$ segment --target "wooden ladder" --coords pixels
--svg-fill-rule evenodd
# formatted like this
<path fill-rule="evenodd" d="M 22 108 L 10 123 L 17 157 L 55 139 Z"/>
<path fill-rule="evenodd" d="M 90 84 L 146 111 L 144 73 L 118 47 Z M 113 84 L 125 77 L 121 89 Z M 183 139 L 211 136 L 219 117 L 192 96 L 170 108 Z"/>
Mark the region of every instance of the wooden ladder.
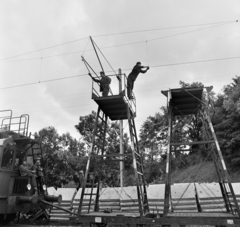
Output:
<path fill-rule="evenodd" d="M 103 111 L 102 112 L 99 106 L 95 122 L 94 131 L 92 138 L 92 144 L 90 150 L 88 154 L 88 159 L 86 169 L 85 176 L 83 184 L 78 213 L 79 214 L 83 212 L 83 207 L 85 207 L 84 212 L 85 210 L 88 214 L 91 210 L 91 206 L 92 207 L 94 202 L 93 212 L 94 211 L 98 211 L 98 205 L 100 186 L 101 179 L 101 175 L 98 171 L 97 167 L 98 167 L 97 163 L 100 159 L 95 156 L 101 155 L 102 156 L 104 154 L 105 140 L 106 136 L 107 120 L 108 118 Z M 94 167 L 90 172 L 90 163 L 94 161 Z M 90 189 L 87 192 L 86 188 Z M 102 158 L 104 157 L 101 157 L 100 161 L 100 163 Z M 95 196 L 95 199 L 92 197 Z M 94 188 L 96 188 L 95 192 Z"/>
<path fill-rule="evenodd" d="M 146 216 L 149 212 L 149 208 L 147 196 L 146 183 L 144 178 L 143 167 L 142 157 L 140 151 L 137 136 L 135 124 L 134 119 L 134 117 L 130 109 L 128 107 L 128 119 L 130 135 L 132 152 L 133 159 L 133 163 L 137 188 L 139 210 L 141 217 Z"/>

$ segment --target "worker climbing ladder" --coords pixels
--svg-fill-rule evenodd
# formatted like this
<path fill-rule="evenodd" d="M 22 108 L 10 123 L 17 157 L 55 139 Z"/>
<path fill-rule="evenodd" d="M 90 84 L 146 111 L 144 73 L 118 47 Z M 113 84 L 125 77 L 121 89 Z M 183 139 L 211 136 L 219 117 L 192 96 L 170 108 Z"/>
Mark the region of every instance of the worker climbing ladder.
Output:
<path fill-rule="evenodd" d="M 171 207 L 171 159 L 172 153 L 176 151 L 176 150 L 181 151 L 182 147 L 186 146 L 190 147 L 194 145 L 203 145 L 207 153 L 207 157 L 211 156 L 215 167 L 223 197 L 226 209 L 227 212 L 234 215 L 237 214 L 240 218 L 240 212 L 238 203 L 231 183 L 217 138 L 212 124 L 209 112 L 210 112 L 209 104 L 211 100 L 209 94 L 212 88 L 212 87 L 201 87 L 197 88 L 189 88 L 171 89 L 167 91 L 161 91 L 168 99 L 168 139 L 167 152 L 166 175 L 165 200 L 164 201 L 164 216 L 168 216 L 168 213 L 172 212 Z M 191 139 L 188 141 L 174 141 L 174 127 L 179 124 L 180 121 L 175 119 L 182 117 L 186 117 L 188 116 L 194 116 L 193 119 L 200 119 L 202 123 L 202 131 L 203 137 L 201 141 L 192 141 Z M 206 94 L 208 98 L 208 102 L 202 100 L 204 88 L 206 90 Z M 182 124 L 182 128 L 186 125 Z"/>

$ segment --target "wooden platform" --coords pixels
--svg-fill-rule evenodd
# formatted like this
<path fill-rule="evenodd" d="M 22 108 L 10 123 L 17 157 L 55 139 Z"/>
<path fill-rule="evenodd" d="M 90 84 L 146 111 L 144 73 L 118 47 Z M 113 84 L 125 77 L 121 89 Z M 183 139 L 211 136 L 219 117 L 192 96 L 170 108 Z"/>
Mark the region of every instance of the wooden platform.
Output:
<path fill-rule="evenodd" d="M 200 88 L 191 88 L 175 89 L 171 89 L 171 101 L 173 109 L 172 111 L 174 115 L 186 115 L 193 114 L 197 111 L 202 100 L 203 87 L 198 87 Z M 168 90 L 164 91 L 162 91 L 162 95 L 163 93 L 167 98 L 168 96 Z"/>
<path fill-rule="evenodd" d="M 92 98 L 99 106 L 102 111 L 112 120 L 121 120 L 128 119 L 127 112 L 127 106 L 129 106 L 131 111 L 135 116 L 135 113 L 131 103 L 130 102 L 124 95 L 115 95 L 104 97 L 99 97 L 92 93 Z"/>

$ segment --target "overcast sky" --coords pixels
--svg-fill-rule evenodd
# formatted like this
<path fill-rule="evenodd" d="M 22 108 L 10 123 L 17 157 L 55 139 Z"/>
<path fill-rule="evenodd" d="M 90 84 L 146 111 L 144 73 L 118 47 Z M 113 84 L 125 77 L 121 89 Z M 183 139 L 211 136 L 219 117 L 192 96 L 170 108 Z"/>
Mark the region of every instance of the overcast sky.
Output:
<path fill-rule="evenodd" d="M 137 61 L 141 61 L 143 65 L 150 66 L 150 70 L 145 74 L 140 74 L 136 81 L 134 90 L 137 100 L 137 112 L 136 125 L 138 130 L 149 115 L 154 115 L 158 112 L 160 107 L 166 105 L 166 97 L 161 94 L 161 90 L 166 90 L 170 88 L 178 88 L 180 80 L 189 83 L 200 81 L 206 86 L 213 85 L 215 93 L 220 93 L 223 86 L 231 83 L 233 77 L 240 74 L 240 22 L 236 22 L 240 17 L 240 0 L 144 0 L 84 0 L 0 0 L 0 7 L 0 110 L 9 109 L 13 110 L 13 115 L 30 114 L 30 120 L 29 131 L 34 132 L 48 126 L 54 126 L 60 134 L 68 132 L 74 137 L 78 139 L 79 135 L 73 126 L 79 122 L 79 117 L 90 114 L 92 110 L 97 111 L 97 105 L 91 98 L 91 81 L 86 68 L 81 60 L 82 54 L 97 73 L 101 70 L 89 39 L 91 35 L 111 66 L 102 58 L 103 67 L 107 71 L 122 69 L 123 73 L 128 74 Z M 112 85 L 113 89 L 117 87 L 117 80 L 113 78 Z"/>

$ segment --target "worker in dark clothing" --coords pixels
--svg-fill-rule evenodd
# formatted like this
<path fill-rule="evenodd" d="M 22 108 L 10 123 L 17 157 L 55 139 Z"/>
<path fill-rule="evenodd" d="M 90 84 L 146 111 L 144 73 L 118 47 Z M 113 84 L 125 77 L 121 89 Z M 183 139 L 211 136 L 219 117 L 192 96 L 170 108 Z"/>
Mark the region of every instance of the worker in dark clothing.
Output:
<path fill-rule="evenodd" d="M 127 85 L 127 89 L 128 97 L 129 99 L 133 99 L 132 92 L 134 85 L 134 83 L 136 79 L 140 72 L 141 73 L 145 73 L 149 70 L 149 66 L 141 66 L 141 62 L 137 62 L 136 64 L 129 75 L 128 74 Z M 143 70 L 143 68 L 146 68 L 146 70 Z"/>
<path fill-rule="evenodd" d="M 84 180 L 84 176 L 83 171 L 80 171 L 79 173 L 79 175 L 76 171 L 74 176 L 73 174 L 73 180 L 77 185 L 76 189 L 77 189 L 78 192 L 79 188 L 81 188 L 83 185 Z"/>
<path fill-rule="evenodd" d="M 36 162 L 35 166 L 37 178 L 40 185 L 40 188 L 42 188 L 44 184 L 44 175 L 43 168 L 42 168 L 40 159 L 37 159 Z"/>
<path fill-rule="evenodd" d="M 37 195 L 37 185 L 36 180 L 37 174 L 36 176 L 36 171 L 35 169 L 31 170 L 28 166 L 26 160 L 23 160 L 23 161 L 19 168 L 20 174 L 22 176 L 27 176 L 31 177 L 32 185 L 35 191 L 35 195 Z"/>
<path fill-rule="evenodd" d="M 94 81 L 100 84 L 100 92 L 102 92 L 102 96 L 104 97 L 108 96 L 108 95 L 110 88 L 111 79 L 108 76 L 107 77 L 103 71 L 101 72 L 100 73 L 101 78 L 99 79 L 97 79 L 93 77 L 92 76 L 90 72 L 89 74 L 92 78 L 93 80 Z"/>

